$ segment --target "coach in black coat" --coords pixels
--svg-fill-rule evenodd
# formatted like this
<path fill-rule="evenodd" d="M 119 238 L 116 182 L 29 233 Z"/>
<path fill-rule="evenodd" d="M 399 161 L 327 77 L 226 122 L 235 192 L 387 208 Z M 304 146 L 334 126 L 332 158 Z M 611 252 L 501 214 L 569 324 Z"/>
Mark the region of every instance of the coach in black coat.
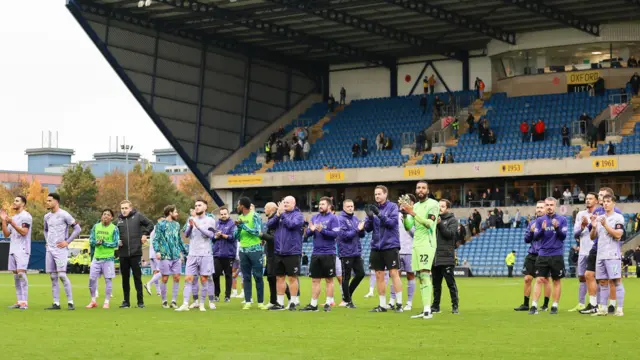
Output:
<path fill-rule="evenodd" d="M 432 313 L 436 313 L 440 312 L 440 302 L 443 277 L 446 281 L 449 289 L 452 302 L 452 313 L 458 314 L 458 292 L 454 276 L 456 239 L 458 239 L 458 221 L 450 210 L 451 204 L 449 200 L 444 199 L 440 201 L 440 216 L 438 220 L 437 231 L 437 245 L 436 254 L 432 270 L 432 274 L 434 293 L 434 297 L 432 307 Z"/>

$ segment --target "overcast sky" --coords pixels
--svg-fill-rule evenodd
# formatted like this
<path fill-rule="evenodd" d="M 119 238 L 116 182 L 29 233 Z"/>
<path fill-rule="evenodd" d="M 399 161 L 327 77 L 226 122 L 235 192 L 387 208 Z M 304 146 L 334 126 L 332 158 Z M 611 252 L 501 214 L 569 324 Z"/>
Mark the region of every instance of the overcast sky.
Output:
<path fill-rule="evenodd" d="M 109 137 L 125 136 L 128 143 L 134 145 L 134 150 L 151 159 L 152 149 L 170 147 L 168 142 L 140 106 L 66 8 L 64 0 L 16 1 L 3 1 L 0 17 L 0 142 L 3 156 L 0 162 L 0 170 L 27 170 L 27 157 L 23 154 L 26 148 L 41 147 L 41 131 L 59 131 L 59 147 L 75 149 L 76 153 L 72 160 L 90 160 L 94 152 L 105 152 L 109 150 Z"/>

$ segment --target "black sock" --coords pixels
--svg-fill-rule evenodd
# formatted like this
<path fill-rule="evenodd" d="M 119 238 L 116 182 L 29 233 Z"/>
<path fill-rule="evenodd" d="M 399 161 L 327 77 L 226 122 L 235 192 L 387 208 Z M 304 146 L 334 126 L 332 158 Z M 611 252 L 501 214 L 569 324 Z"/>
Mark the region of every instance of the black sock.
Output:
<path fill-rule="evenodd" d="M 529 306 L 529 300 L 530 300 L 529 296 L 524 296 L 524 304 L 525 306 Z"/>
<path fill-rule="evenodd" d="M 544 300 L 544 305 L 542 306 L 548 307 L 549 303 L 549 299 L 550 301 L 549 297 L 545 297 Z"/>

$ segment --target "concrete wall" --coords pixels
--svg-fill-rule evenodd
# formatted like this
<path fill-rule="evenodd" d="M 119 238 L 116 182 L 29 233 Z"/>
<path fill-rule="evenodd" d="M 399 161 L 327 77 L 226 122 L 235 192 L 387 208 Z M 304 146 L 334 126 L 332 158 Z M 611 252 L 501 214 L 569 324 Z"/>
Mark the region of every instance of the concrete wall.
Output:
<path fill-rule="evenodd" d="M 211 178 L 212 187 L 217 190 L 222 189 L 258 187 L 272 187 L 340 183 L 346 184 L 363 183 L 381 183 L 397 181 L 406 181 L 422 179 L 429 180 L 489 178 L 502 177 L 517 177 L 539 175 L 583 174 L 588 173 L 619 172 L 640 171 L 640 155 L 618 155 L 607 157 L 592 157 L 580 159 L 544 159 L 525 161 L 486 162 L 432 165 L 420 166 L 408 168 L 380 168 L 346 169 L 327 171 L 274 172 L 257 175 L 216 175 Z"/>
<path fill-rule="evenodd" d="M 211 174 L 211 176 L 225 174 L 253 152 L 258 150 L 267 139 L 274 132 L 282 125 L 286 125 L 290 123 L 304 112 L 308 108 L 315 103 L 322 101 L 322 96 L 319 94 L 310 94 L 303 100 L 281 117 L 266 128 L 252 139 L 243 147 L 237 150 L 218 165 Z"/>
<path fill-rule="evenodd" d="M 564 73 L 555 73 L 534 75 L 520 76 L 505 79 L 496 81 L 494 92 L 506 92 L 510 97 L 549 94 L 558 94 L 567 92 L 567 77 L 577 72 L 568 72 Z M 600 75 L 605 81 L 605 86 L 609 89 L 624 88 L 631 77 L 638 69 L 621 68 L 619 69 L 600 69 Z"/>
<path fill-rule="evenodd" d="M 344 86 L 347 92 L 347 100 L 375 98 L 386 97 L 390 97 L 390 70 L 381 66 L 361 69 L 342 71 L 333 71 L 329 73 L 329 86 L 330 92 L 338 100 L 341 87 Z M 346 64 L 342 65 L 331 66 L 330 70 L 335 70 L 353 67 L 359 67 L 365 64 Z"/>

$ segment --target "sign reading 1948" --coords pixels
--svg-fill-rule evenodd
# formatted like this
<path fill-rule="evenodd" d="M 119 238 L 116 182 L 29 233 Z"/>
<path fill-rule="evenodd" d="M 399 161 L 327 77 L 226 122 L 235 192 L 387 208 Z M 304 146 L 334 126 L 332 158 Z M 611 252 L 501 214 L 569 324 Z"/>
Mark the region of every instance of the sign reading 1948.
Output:
<path fill-rule="evenodd" d="M 500 173 L 504 174 L 509 173 L 522 173 L 524 170 L 524 164 L 522 163 L 503 163 L 501 164 L 500 165 Z"/>

